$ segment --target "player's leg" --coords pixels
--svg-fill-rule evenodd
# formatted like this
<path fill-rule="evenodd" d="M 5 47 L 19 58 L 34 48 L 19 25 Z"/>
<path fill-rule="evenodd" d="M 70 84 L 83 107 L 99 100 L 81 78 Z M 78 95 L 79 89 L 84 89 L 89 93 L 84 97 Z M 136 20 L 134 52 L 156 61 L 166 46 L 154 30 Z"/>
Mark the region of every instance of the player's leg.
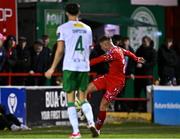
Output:
<path fill-rule="evenodd" d="M 88 99 L 84 99 L 86 98 L 85 92 L 80 92 L 80 98 L 79 98 L 81 102 L 81 107 L 84 114 L 86 118 L 88 123 L 88 127 L 91 131 L 92 133 L 92 137 L 98 137 L 99 135 L 96 129 L 95 125 L 94 118 L 91 105 L 90 104 L 87 100 Z"/>
<path fill-rule="evenodd" d="M 88 87 L 87 88 L 85 94 L 86 92 L 86 96 L 96 91 L 101 90 L 105 90 L 106 88 L 106 80 L 104 76 L 102 76 L 98 78 L 93 81 L 94 82 L 89 83 Z"/>
<path fill-rule="evenodd" d="M 91 85 L 91 82 L 88 86 L 89 81 L 89 77 L 87 72 L 82 72 L 84 73 L 80 73 L 78 79 L 79 77 L 80 86 L 79 90 L 80 94 L 79 95 L 79 99 L 81 103 L 81 107 L 84 114 L 88 122 L 88 125 L 93 125 L 94 127 L 94 120 L 91 106 L 87 100 L 87 94 L 86 96 L 87 90 L 95 89 L 93 88 L 95 88 L 96 90 L 95 86 Z M 94 87 L 92 88 L 90 87 Z"/>
<path fill-rule="evenodd" d="M 85 92 L 87 98 L 87 95 L 92 93 L 96 91 L 97 91 L 97 89 L 94 83 L 93 82 L 89 83 L 89 84 L 86 91 Z"/>
<path fill-rule="evenodd" d="M 80 130 L 79 132 L 78 118 L 76 108 L 74 103 L 75 101 L 75 97 L 74 90 L 76 90 L 75 77 L 74 78 L 75 74 L 75 73 L 71 71 L 63 71 L 63 88 L 67 93 L 67 97 L 68 109 L 67 109 L 70 122 L 72 126 L 73 130 L 73 132 L 71 136 L 73 138 L 77 138 L 81 137 L 80 132 L 79 134 Z"/>
<path fill-rule="evenodd" d="M 67 108 L 68 112 L 69 119 L 73 129 L 73 134 L 78 134 L 80 132 L 79 129 L 78 124 L 78 120 L 76 108 L 74 103 L 75 99 L 74 96 L 74 92 L 68 92 L 67 94 L 68 106 L 68 110 Z"/>
<path fill-rule="evenodd" d="M 109 102 L 104 98 L 106 97 L 103 97 L 100 104 L 100 107 L 97 119 L 96 124 L 97 131 L 98 130 L 100 130 L 104 123 L 106 116 L 106 112 L 109 105 Z"/>
<path fill-rule="evenodd" d="M 102 76 L 96 79 L 88 85 L 88 87 L 86 91 L 86 95 L 89 94 L 90 94 L 96 91 L 101 90 L 102 90 L 106 89 L 106 80 L 104 76 Z M 100 102 L 102 103 L 105 101 Z M 98 132 L 97 130 L 96 132 Z"/>
<path fill-rule="evenodd" d="M 116 85 L 113 87 L 114 86 L 109 86 L 108 85 L 107 90 L 102 99 L 100 106 L 100 108 L 96 123 L 96 126 L 97 130 L 100 130 L 104 123 L 104 121 L 106 118 L 106 112 L 108 107 L 110 103 L 113 99 L 113 98 L 117 96 L 120 91 L 121 91 L 124 86 L 124 85 L 117 87 L 115 87 Z"/>
<path fill-rule="evenodd" d="M 100 90 L 104 88 L 105 88 L 104 77 L 100 77 L 98 78 L 89 84 L 86 90 L 85 95 L 86 93 L 85 97 L 87 97 L 87 95 L 92 93 L 98 90 Z M 91 109 L 91 114 L 92 112 L 92 107 Z M 85 109 L 84 110 L 85 112 Z M 87 116 L 88 118 L 88 115 Z"/>
<path fill-rule="evenodd" d="M 88 73 L 80 73 L 79 76 L 81 85 L 80 83 L 79 98 L 79 99 L 81 103 L 81 107 L 84 114 L 87 120 L 88 124 L 89 127 L 92 133 L 93 138 L 94 137 L 97 137 L 98 135 L 98 134 L 95 127 L 94 119 L 91 105 L 89 103 L 87 100 L 86 95 L 86 89 L 88 85 L 89 80 Z"/>
<path fill-rule="evenodd" d="M 79 98 L 79 99 L 81 103 L 81 107 L 84 114 L 87 120 L 89 127 L 90 125 L 94 126 L 95 124 L 94 125 L 94 120 L 91 106 L 87 100 L 86 97 L 85 92 L 80 91 Z"/>

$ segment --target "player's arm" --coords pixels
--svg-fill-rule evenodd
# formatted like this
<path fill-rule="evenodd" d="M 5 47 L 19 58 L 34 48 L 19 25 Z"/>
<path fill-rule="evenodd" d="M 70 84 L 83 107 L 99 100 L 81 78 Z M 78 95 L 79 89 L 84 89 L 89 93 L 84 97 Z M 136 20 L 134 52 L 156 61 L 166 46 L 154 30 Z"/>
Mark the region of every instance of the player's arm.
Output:
<path fill-rule="evenodd" d="M 58 41 L 57 43 L 57 47 L 54 59 L 52 64 L 50 68 L 45 74 L 45 75 L 47 78 L 51 78 L 51 77 L 55 70 L 62 57 L 64 53 L 64 41 Z"/>
<path fill-rule="evenodd" d="M 144 58 L 142 57 L 137 57 L 136 55 L 129 51 L 124 49 L 122 49 L 122 50 L 124 54 L 124 55 L 129 57 L 135 61 L 139 63 L 144 63 Z"/>
<path fill-rule="evenodd" d="M 64 41 L 58 41 L 57 44 L 57 48 L 53 62 L 53 63 L 51 67 L 51 68 L 55 70 L 62 57 L 64 53 Z"/>
<path fill-rule="evenodd" d="M 107 54 L 100 56 L 96 58 L 91 59 L 90 62 L 90 66 L 92 66 L 102 62 L 105 62 L 113 60 L 113 56 L 110 54 Z"/>

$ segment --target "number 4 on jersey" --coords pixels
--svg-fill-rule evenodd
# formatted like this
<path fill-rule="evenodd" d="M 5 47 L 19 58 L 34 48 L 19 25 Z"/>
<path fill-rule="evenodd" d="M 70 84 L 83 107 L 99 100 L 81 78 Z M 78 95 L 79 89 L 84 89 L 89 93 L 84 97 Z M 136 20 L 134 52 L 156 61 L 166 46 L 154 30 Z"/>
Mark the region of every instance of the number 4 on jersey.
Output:
<path fill-rule="evenodd" d="M 84 50 L 82 42 L 82 36 L 79 36 L 79 37 L 76 44 L 75 51 L 83 51 Z"/>

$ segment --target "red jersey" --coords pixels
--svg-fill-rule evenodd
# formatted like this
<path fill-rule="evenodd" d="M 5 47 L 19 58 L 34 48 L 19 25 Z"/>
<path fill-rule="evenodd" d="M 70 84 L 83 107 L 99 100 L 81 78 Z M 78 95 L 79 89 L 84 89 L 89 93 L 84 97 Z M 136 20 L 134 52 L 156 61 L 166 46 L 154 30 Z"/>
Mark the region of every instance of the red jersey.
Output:
<path fill-rule="evenodd" d="M 107 52 L 107 54 L 100 56 L 91 60 L 90 63 L 91 66 L 97 64 L 101 62 L 108 61 L 109 63 L 109 73 L 107 74 L 108 78 L 115 79 L 114 82 L 119 81 L 119 80 L 124 81 L 125 79 L 125 56 L 127 56 L 131 58 L 136 61 L 139 59 L 134 55 L 134 54 L 127 50 L 114 46 L 116 47 L 114 47 Z"/>

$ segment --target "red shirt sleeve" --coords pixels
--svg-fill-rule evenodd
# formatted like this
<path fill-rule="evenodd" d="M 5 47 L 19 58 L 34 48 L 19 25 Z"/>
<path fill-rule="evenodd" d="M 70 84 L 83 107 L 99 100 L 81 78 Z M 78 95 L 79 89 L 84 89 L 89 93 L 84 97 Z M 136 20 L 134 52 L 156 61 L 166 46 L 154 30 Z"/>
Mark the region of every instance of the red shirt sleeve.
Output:
<path fill-rule="evenodd" d="M 122 49 L 125 56 L 127 56 L 131 58 L 135 61 L 137 62 L 138 61 L 138 57 L 136 55 L 129 51 L 124 49 Z"/>
<path fill-rule="evenodd" d="M 92 66 L 102 62 L 110 61 L 114 59 L 113 58 L 112 54 L 107 54 L 100 56 L 96 58 L 91 59 L 90 62 L 90 66 Z"/>

